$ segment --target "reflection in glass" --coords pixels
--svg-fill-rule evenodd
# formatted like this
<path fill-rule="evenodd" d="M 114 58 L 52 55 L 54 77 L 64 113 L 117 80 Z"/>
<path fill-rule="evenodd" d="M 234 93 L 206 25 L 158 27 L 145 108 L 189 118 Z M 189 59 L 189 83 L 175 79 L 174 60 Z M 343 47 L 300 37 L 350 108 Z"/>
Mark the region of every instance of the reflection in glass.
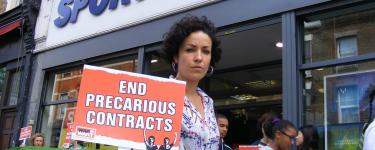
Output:
<path fill-rule="evenodd" d="M 167 78 L 168 78 L 170 74 L 171 76 L 173 72 L 171 68 L 171 65 L 161 56 L 162 52 L 153 52 L 149 54 L 146 60 L 149 62 L 145 64 L 149 70 L 151 76 L 152 75 Z"/>
<path fill-rule="evenodd" d="M 360 136 L 363 123 L 369 121 L 369 93 L 373 90 L 375 90 L 375 69 L 375 61 L 353 64 L 353 65 L 357 66 L 357 70 L 337 73 L 337 66 L 321 68 L 312 70 L 304 70 L 304 88 L 303 92 L 304 100 L 304 124 L 313 124 L 317 126 L 319 130 L 321 149 L 326 145 L 328 149 L 349 149 L 358 145 L 358 140 Z M 324 143 L 326 139 L 328 143 Z M 325 127 L 327 130 L 325 133 Z"/>
<path fill-rule="evenodd" d="M 328 17 L 326 16 L 332 16 L 331 12 L 323 15 L 306 17 L 303 23 L 304 27 L 304 63 L 308 63 L 339 58 L 343 58 L 348 57 L 370 53 L 375 51 L 375 40 L 374 36 L 375 34 L 375 30 L 373 30 L 375 26 L 375 9 L 365 11 L 352 13 L 338 16 Z"/>
<path fill-rule="evenodd" d="M 213 104 L 216 106 L 223 106 L 235 104 L 259 103 L 268 102 L 272 102 L 272 101 L 281 103 L 282 95 L 282 78 L 281 74 L 282 70 L 281 65 L 275 65 L 271 66 L 268 66 L 256 68 L 245 69 L 241 70 L 214 74 L 211 78 L 206 79 L 209 83 L 209 85 L 203 85 L 200 87 L 208 87 L 207 92 L 213 99 L 215 103 Z M 205 84 L 205 81 L 201 82 Z"/>
<path fill-rule="evenodd" d="M 49 84 L 53 84 L 53 88 L 51 89 L 46 89 L 49 91 L 53 90 L 52 91 L 52 96 L 50 100 L 47 96 L 47 100 L 57 101 L 64 100 L 70 100 L 77 99 L 78 97 L 81 79 L 82 77 L 82 69 L 72 69 L 74 70 L 63 71 L 60 73 L 52 74 L 53 77 L 54 75 L 54 80 L 49 82 Z M 119 59 L 114 59 L 106 62 L 102 62 L 97 64 L 94 64 L 102 67 L 109 68 L 119 70 L 132 72 L 136 71 L 137 65 L 137 60 L 134 55 L 131 57 L 126 57 Z"/>
<path fill-rule="evenodd" d="M 67 122 L 65 121 L 66 117 L 65 111 L 70 109 L 76 107 L 76 102 L 67 103 L 55 105 L 49 105 L 45 106 L 43 111 L 42 126 L 42 133 L 45 134 L 46 140 L 46 146 L 53 147 L 63 147 L 63 143 L 61 143 L 64 139 L 66 135 Z M 73 100 L 77 100 L 80 87 L 80 83 L 82 76 L 82 68 L 76 68 L 74 69 L 62 70 L 58 72 L 49 74 L 54 78 L 49 79 L 48 83 L 47 96 L 46 100 L 49 101 Z M 136 56 L 131 56 L 129 57 L 123 57 L 119 59 L 113 59 L 95 64 L 94 65 L 108 68 L 126 71 L 132 72 L 136 71 L 137 65 L 137 61 Z M 82 142 L 78 142 L 84 145 L 87 150 L 94 150 L 98 148 L 105 147 L 112 149 L 116 149 L 116 147 L 97 145 L 96 143 Z"/>
<path fill-rule="evenodd" d="M 73 70 L 55 74 L 52 98 L 52 101 L 66 100 L 76 98 L 78 97 L 79 90 L 81 78 L 82 78 L 82 69 L 76 69 L 78 70 Z"/>
<path fill-rule="evenodd" d="M 76 103 L 64 103 L 66 104 L 56 105 L 46 106 L 43 112 L 43 118 L 41 132 L 44 134 L 45 138 L 45 142 L 46 146 L 53 147 L 58 147 L 59 142 L 60 142 L 60 137 L 63 119 L 65 114 L 65 109 L 67 108 L 71 108 L 76 107 Z M 65 140 L 63 139 L 61 139 L 61 140 Z"/>
<path fill-rule="evenodd" d="M 16 105 L 17 103 L 19 92 L 20 75 L 21 74 L 20 71 L 15 71 L 17 72 L 12 72 L 10 78 L 10 84 L 8 84 L 9 86 L 9 91 L 6 93 L 8 93 L 7 100 L 8 101 L 6 101 L 8 106 L 11 105 Z"/>

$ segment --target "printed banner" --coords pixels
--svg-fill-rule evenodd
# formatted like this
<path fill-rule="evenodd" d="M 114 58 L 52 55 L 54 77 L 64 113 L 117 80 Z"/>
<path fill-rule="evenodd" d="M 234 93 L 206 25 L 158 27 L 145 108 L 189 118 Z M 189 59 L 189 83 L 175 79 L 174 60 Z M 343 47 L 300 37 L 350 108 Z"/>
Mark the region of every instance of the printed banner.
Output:
<path fill-rule="evenodd" d="M 19 140 L 23 140 L 27 139 L 31 137 L 32 130 L 32 126 L 26 126 L 28 127 L 21 128 L 21 130 Z"/>
<path fill-rule="evenodd" d="M 185 93 L 185 82 L 172 79 L 168 79 L 140 74 L 86 65 L 85 64 L 83 71 L 80 89 L 73 127 L 72 139 L 116 146 L 127 148 L 144 149 L 154 149 L 158 147 L 166 147 L 178 150 L 180 132 L 184 97 Z"/>

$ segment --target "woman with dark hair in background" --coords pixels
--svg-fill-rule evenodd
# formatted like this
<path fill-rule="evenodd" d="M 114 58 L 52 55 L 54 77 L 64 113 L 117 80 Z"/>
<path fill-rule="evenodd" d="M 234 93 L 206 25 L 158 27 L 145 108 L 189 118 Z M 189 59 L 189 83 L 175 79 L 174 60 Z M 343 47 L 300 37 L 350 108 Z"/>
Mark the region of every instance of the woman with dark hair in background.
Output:
<path fill-rule="evenodd" d="M 186 81 L 186 85 L 181 132 L 181 136 L 180 149 L 195 149 L 199 150 L 206 149 L 215 150 L 219 149 L 220 136 L 214 112 L 213 101 L 205 92 L 198 87 L 199 82 L 207 75 L 212 74 L 216 63 L 219 61 L 221 52 L 218 39 L 215 36 L 216 29 L 213 23 L 205 17 L 187 16 L 174 24 L 165 36 L 163 48 L 166 54 L 168 60 L 176 74 L 177 75 L 169 77 L 179 80 Z"/>
<path fill-rule="evenodd" d="M 268 112 L 263 114 L 262 114 L 260 118 L 258 119 L 257 124 L 257 128 L 259 132 L 260 130 L 262 134 L 262 138 L 259 140 L 255 141 L 250 145 L 256 145 L 262 148 L 262 147 L 266 148 L 268 147 L 267 145 L 271 142 L 271 138 L 270 140 L 266 135 L 264 131 L 265 131 L 264 129 L 264 125 L 266 121 L 274 118 L 278 116 L 274 113 L 272 112 Z"/>
<path fill-rule="evenodd" d="M 287 120 L 280 120 L 280 119 L 275 117 L 275 118 L 267 120 L 264 124 L 264 130 L 267 137 L 271 139 L 271 142 L 267 145 L 273 150 L 289 150 L 291 145 L 296 143 L 296 138 L 298 133 L 297 129 L 292 123 Z"/>
<path fill-rule="evenodd" d="M 317 130 L 314 126 L 310 125 L 306 125 L 306 126 L 301 127 L 300 131 L 301 131 L 303 136 L 299 138 L 303 138 L 303 139 L 300 145 L 298 145 L 298 150 L 318 150 L 319 144 L 319 138 Z M 298 138 L 297 140 L 299 140 Z"/>

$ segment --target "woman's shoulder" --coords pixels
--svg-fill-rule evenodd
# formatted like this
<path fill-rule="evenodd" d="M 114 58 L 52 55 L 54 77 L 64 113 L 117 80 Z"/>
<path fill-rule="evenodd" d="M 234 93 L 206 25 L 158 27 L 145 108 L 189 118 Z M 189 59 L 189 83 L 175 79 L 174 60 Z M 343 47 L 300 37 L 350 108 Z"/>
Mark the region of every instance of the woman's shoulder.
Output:
<path fill-rule="evenodd" d="M 206 92 L 201 89 L 202 88 L 197 87 L 197 91 L 203 98 L 206 103 L 208 103 L 212 104 L 213 102 L 212 98 L 205 93 Z"/>

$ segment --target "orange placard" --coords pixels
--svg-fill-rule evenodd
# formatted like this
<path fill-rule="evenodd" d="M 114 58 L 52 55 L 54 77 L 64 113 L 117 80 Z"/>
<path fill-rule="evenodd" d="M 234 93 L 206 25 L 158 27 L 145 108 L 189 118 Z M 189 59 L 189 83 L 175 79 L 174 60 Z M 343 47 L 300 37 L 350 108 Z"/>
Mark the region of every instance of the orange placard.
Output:
<path fill-rule="evenodd" d="M 28 127 L 21 128 L 21 130 L 19 140 L 23 140 L 27 139 L 31 137 L 32 130 L 32 126 L 26 126 Z"/>
<path fill-rule="evenodd" d="M 185 92 L 185 82 L 140 74 L 86 65 L 83 70 L 80 89 L 73 127 L 72 139 L 117 146 L 126 148 L 147 149 L 146 146 L 154 145 L 159 146 L 163 144 L 164 138 L 169 138 L 172 143 L 176 137 L 176 142 L 173 146 L 173 149 L 178 149 L 179 141 L 179 136 L 175 137 L 180 134 L 183 104 Z"/>
<path fill-rule="evenodd" d="M 239 145 L 239 150 L 260 150 L 260 147 L 259 146 L 249 145 Z"/>

